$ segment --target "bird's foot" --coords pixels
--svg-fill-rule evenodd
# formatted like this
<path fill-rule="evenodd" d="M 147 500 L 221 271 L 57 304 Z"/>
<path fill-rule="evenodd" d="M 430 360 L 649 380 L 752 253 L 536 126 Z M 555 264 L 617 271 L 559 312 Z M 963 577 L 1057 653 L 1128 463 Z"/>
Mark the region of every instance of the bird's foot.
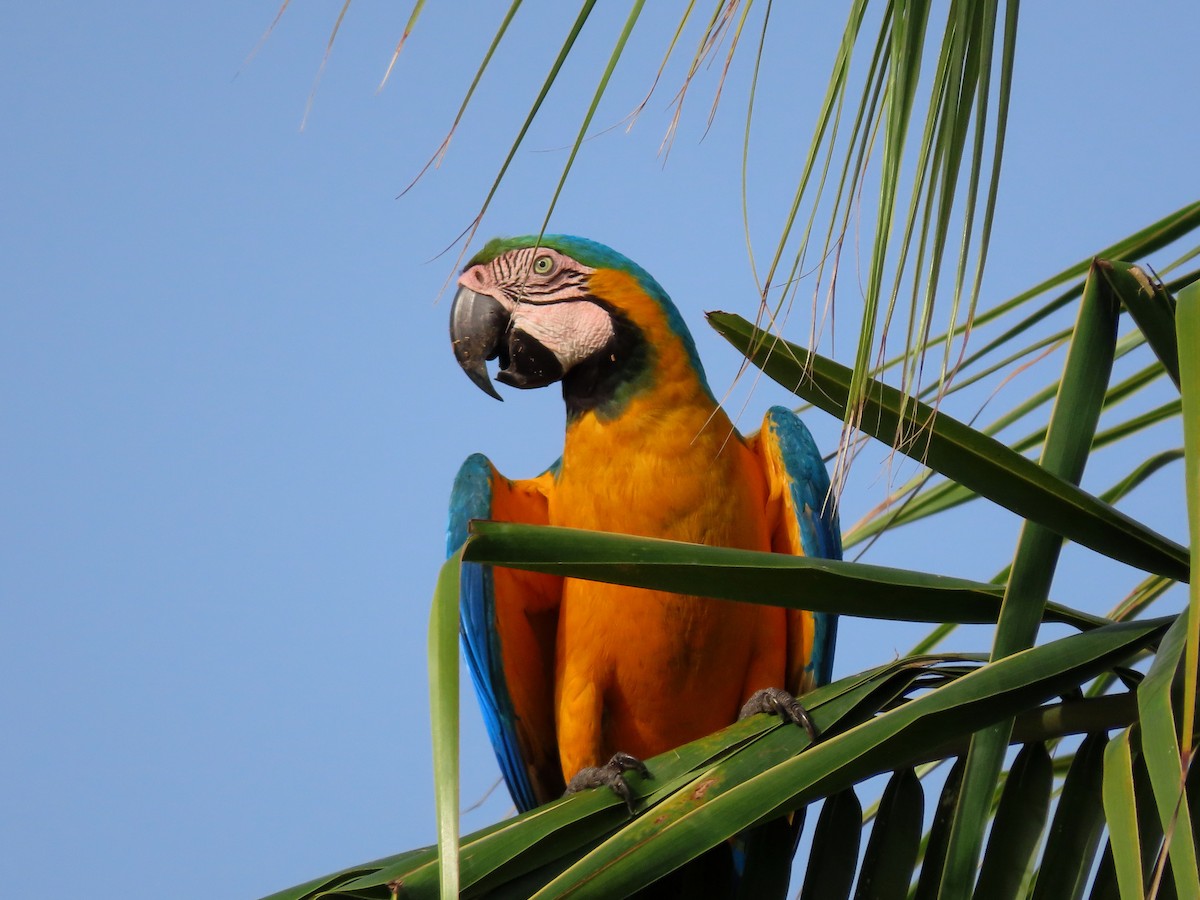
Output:
<path fill-rule="evenodd" d="M 566 794 L 572 794 L 585 789 L 606 786 L 624 801 L 631 815 L 635 813 L 634 802 L 628 784 L 622 776 L 625 771 L 635 771 L 644 778 L 652 778 L 650 772 L 642 761 L 628 753 L 618 752 L 605 765 L 596 767 L 584 767 L 572 777 L 566 788 Z"/>
<path fill-rule="evenodd" d="M 768 687 L 755 692 L 743 706 L 738 717 L 739 721 L 752 715 L 763 713 L 778 714 L 786 721 L 803 726 L 811 739 L 815 744 L 818 733 L 809 713 L 790 693 L 778 688 Z"/>

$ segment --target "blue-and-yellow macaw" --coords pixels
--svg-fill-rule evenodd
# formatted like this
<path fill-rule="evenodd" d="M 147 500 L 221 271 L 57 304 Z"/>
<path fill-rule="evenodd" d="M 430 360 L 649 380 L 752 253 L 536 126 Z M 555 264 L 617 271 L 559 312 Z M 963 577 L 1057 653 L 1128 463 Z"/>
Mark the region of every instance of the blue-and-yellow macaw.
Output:
<path fill-rule="evenodd" d="M 605 246 L 579 237 L 548 235 L 492 240 L 465 266 L 451 310 L 450 332 L 458 363 L 481 389 L 498 398 L 485 362 L 499 357 L 498 381 L 521 389 L 561 382 L 566 409 L 565 443 L 560 460 L 536 479 L 508 480 L 479 453 L 465 461 L 454 484 L 448 536 L 450 554 L 463 544 L 471 518 L 555 525 L 813 557 L 840 558 L 840 535 L 825 466 L 807 429 L 789 409 L 771 408 L 758 435 L 741 438 L 713 396 L 684 319 L 659 285 L 644 269 Z M 500 767 L 517 807 L 523 811 L 561 795 L 565 787 L 606 783 L 621 791 L 621 769 L 731 725 L 743 709 L 776 708 L 780 688 L 796 696 L 829 679 L 836 621 L 830 616 L 468 564 L 462 569 L 461 630 L 465 654 Z"/>

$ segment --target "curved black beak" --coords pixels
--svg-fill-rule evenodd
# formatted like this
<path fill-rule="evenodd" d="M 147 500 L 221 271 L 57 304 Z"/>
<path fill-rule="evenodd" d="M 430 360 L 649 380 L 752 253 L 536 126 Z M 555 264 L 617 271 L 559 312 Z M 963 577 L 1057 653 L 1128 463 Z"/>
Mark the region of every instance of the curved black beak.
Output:
<path fill-rule="evenodd" d="M 450 311 L 450 333 L 453 349 L 457 360 L 470 379 L 483 391 L 498 400 L 503 400 L 489 378 L 486 361 L 496 358 L 499 353 L 501 342 L 508 328 L 510 319 L 508 312 L 496 299 L 461 286 L 455 296 Z"/>

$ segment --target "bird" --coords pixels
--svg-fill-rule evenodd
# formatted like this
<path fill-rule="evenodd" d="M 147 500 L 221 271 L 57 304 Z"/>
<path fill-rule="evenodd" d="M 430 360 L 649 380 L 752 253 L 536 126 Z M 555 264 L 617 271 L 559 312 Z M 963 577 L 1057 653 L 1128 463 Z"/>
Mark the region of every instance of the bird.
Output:
<path fill-rule="evenodd" d="M 837 511 L 824 462 L 809 431 L 791 409 L 770 407 L 757 434 L 742 437 L 714 396 L 684 318 L 659 283 L 639 265 L 603 244 L 576 236 L 543 234 L 490 240 L 462 269 L 450 312 L 450 337 L 456 360 L 474 385 L 499 400 L 487 363 L 498 360 L 497 382 L 514 388 L 534 389 L 560 383 L 566 411 L 564 444 L 557 460 L 532 478 L 509 480 L 480 452 L 462 463 L 452 489 L 447 540 L 448 556 L 464 545 L 471 519 L 534 523 L 821 558 L 842 557 Z M 607 784 L 634 808 L 623 774 L 630 769 L 649 776 L 644 760 L 720 730 L 747 714 L 773 710 L 804 724 L 804 708 L 793 699 L 830 679 L 836 628 L 834 615 L 663 592 L 467 563 L 460 574 L 460 633 L 464 654 L 501 772 L 518 811 L 526 811 L 571 791 Z"/>

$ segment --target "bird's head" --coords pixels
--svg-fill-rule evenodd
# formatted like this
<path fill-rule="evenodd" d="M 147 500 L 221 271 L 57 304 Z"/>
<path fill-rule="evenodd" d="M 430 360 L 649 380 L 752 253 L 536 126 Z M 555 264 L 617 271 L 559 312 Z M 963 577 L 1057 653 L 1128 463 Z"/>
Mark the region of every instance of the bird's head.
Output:
<path fill-rule="evenodd" d="M 631 396 L 648 385 L 665 365 L 694 372 L 704 390 L 708 390 L 693 340 L 675 306 L 655 280 L 632 261 L 599 243 L 571 236 L 547 235 L 492 240 L 465 266 L 451 310 L 450 333 L 456 359 L 474 383 L 491 396 L 501 399 L 489 377 L 486 361 L 499 358 L 498 381 L 517 388 L 535 388 L 561 381 L 570 416 L 589 410 L 612 414 Z"/>

